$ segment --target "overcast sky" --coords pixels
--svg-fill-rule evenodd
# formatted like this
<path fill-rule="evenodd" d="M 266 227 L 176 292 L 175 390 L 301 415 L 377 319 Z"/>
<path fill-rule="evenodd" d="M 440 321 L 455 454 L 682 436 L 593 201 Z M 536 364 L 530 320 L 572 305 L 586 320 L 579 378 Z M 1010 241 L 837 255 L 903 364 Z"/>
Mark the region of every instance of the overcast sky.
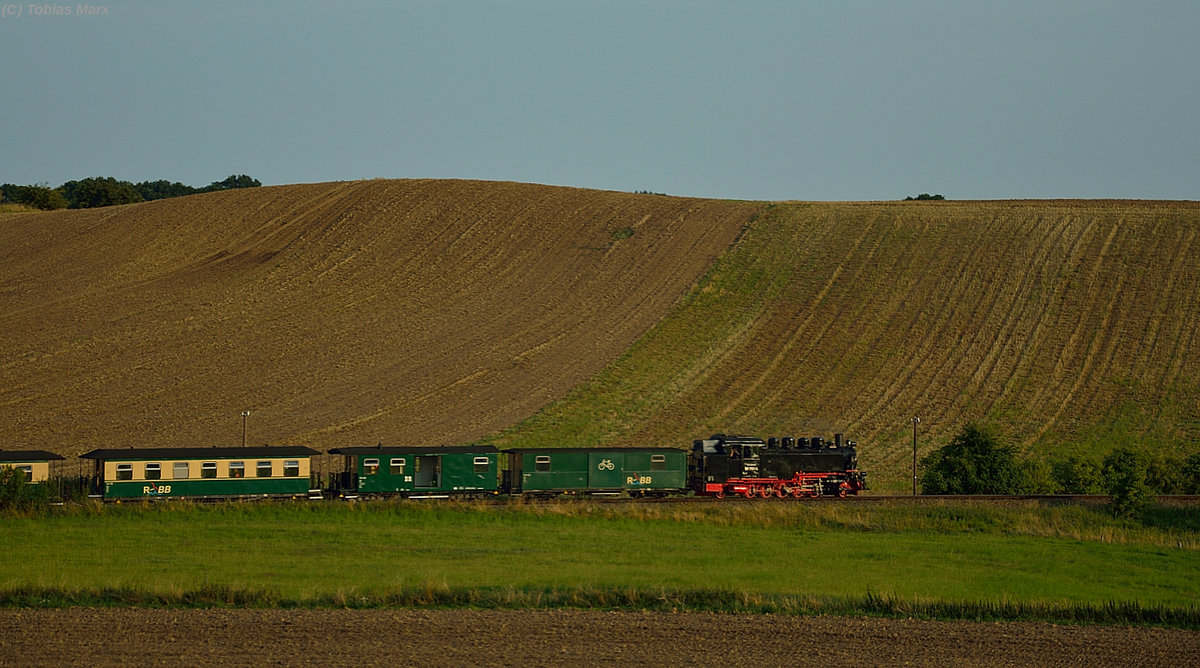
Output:
<path fill-rule="evenodd" d="M 814 1 L 662 0 L 572 2 L 568 0 L 343 2 L 102 0 L 97 15 L 80 15 L 86 4 L 0 2 L 0 182 L 60 184 L 71 179 L 105 175 L 131 181 L 166 179 L 198 186 L 241 172 L 272 184 L 375 178 L 439 177 L 502 180 L 722 198 L 830 200 L 896 199 L 929 191 L 952 199 L 1094 197 L 1200 199 L 1200 3 L 1195 0 Z"/>

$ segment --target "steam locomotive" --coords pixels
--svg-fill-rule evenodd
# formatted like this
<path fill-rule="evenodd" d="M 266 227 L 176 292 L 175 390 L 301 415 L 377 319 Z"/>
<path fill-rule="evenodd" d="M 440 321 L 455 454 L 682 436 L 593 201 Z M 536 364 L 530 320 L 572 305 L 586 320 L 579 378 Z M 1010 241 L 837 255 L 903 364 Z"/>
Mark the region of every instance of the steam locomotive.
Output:
<path fill-rule="evenodd" d="M 828 444 L 822 437 L 771 437 L 764 442 L 761 438 L 715 434 L 712 438 L 694 441 L 691 459 L 690 486 L 696 493 L 712 495 L 721 498 L 731 494 L 737 494 L 750 498 L 814 497 L 824 495 L 844 496 L 866 490 L 865 474 L 858 470 L 856 442 L 843 440 L 842 434 L 835 434 L 833 442 Z"/>

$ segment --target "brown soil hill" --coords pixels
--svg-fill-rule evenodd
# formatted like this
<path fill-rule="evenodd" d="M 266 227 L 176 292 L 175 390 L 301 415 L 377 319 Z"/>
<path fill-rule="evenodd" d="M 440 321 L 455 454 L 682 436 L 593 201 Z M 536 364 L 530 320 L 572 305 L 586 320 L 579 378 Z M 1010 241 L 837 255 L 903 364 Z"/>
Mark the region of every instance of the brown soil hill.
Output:
<path fill-rule="evenodd" d="M 690 297 L 635 345 L 631 353 L 564 400 L 502 436 L 503 445 L 540 445 L 570 435 L 581 442 L 614 445 L 683 443 L 716 432 L 827 437 L 840 430 L 861 443 L 860 458 L 876 489 L 902 489 L 911 482 L 911 416 L 920 416 L 919 443 L 922 454 L 946 443 L 969 419 L 990 422 L 1019 447 L 1044 452 L 1072 451 L 1104 455 L 1116 444 L 1132 442 L 1174 454 L 1196 452 L 1200 426 L 1200 203 L 1111 201 L 1000 201 L 996 202 L 780 203 L 763 212 Z"/>
<path fill-rule="evenodd" d="M 242 410 L 250 410 L 249 443 L 303 444 L 322 449 L 344 445 L 464 442 L 511 425 L 602 369 L 669 312 L 764 205 L 491 182 L 416 180 L 378 180 L 237 190 L 98 210 L 9 215 L 0 221 L 0 333 L 0 446 L 78 454 L 96 447 L 240 445 Z"/>

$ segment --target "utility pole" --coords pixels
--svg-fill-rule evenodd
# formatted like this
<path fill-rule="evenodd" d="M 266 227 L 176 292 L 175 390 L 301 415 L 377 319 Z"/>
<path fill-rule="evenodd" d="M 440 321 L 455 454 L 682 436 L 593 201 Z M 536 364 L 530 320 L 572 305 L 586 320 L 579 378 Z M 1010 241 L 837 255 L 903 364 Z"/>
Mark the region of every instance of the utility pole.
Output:
<path fill-rule="evenodd" d="M 915 416 L 911 420 L 913 428 L 913 448 L 912 471 L 912 495 L 917 496 L 917 426 L 920 422 L 920 418 Z"/>
<path fill-rule="evenodd" d="M 246 427 L 247 419 L 250 414 L 250 411 L 246 410 L 241 413 L 243 420 L 243 426 L 242 443 L 242 447 L 245 448 L 246 446 Z"/>

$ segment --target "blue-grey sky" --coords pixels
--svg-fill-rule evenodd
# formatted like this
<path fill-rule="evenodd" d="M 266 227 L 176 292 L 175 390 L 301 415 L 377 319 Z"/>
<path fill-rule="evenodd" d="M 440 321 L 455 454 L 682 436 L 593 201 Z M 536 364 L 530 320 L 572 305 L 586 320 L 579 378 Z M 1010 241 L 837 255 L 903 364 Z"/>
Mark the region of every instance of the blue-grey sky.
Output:
<path fill-rule="evenodd" d="M 1195 0 L 818 1 L 682 0 L 348 1 L 101 0 L 97 15 L 82 13 L 88 4 L 0 1 L 0 182 L 58 184 L 92 175 L 135 181 L 165 179 L 200 186 L 240 172 L 269 184 L 407 177 L 477 178 L 723 198 L 833 200 L 897 199 L 927 191 L 952 198 L 1097 197 L 1200 199 L 1200 3 Z"/>

